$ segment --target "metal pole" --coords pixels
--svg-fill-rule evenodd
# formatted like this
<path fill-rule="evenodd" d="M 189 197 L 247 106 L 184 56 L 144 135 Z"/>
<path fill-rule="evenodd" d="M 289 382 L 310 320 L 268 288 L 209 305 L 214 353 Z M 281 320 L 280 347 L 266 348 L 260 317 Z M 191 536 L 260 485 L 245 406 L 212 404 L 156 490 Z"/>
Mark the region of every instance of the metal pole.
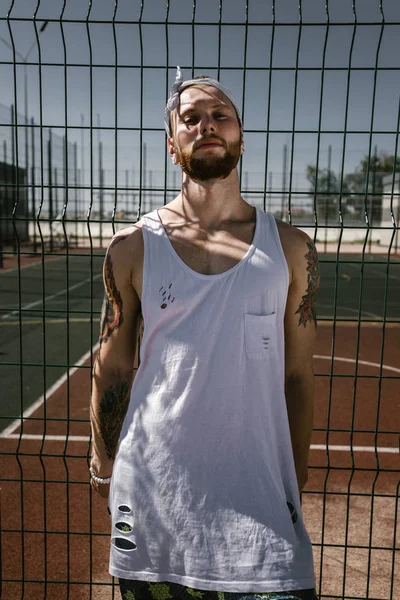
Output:
<path fill-rule="evenodd" d="M 55 209 L 55 213 L 57 219 L 59 213 L 58 204 L 58 170 L 56 166 L 54 169 L 54 191 Z"/>
<path fill-rule="evenodd" d="M 78 161 L 77 142 L 74 142 L 73 146 L 74 162 L 74 181 L 75 191 L 74 195 L 75 213 L 74 218 L 75 216 L 75 242 L 76 248 L 78 245 L 78 168 L 77 163 Z"/>
<path fill-rule="evenodd" d="M 370 255 L 372 251 L 372 241 L 373 229 L 374 213 L 375 203 L 376 205 L 375 199 L 376 179 L 377 157 L 377 151 L 378 153 L 377 145 L 375 145 L 374 150 L 374 161 L 372 173 L 372 191 L 370 205 L 370 220 L 371 234 L 369 238 L 368 242 L 369 250 Z"/>
<path fill-rule="evenodd" d="M 100 248 L 102 248 L 102 231 L 103 209 L 103 178 L 102 155 L 102 143 L 100 140 L 99 145 L 99 189 L 100 187 L 99 194 L 99 238 Z"/>
<path fill-rule="evenodd" d="M 273 177 L 273 173 L 271 170 L 269 173 L 268 196 L 268 213 L 271 213 L 272 195 L 272 189 Z"/>
<path fill-rule="evenodd" d="M 151 170 L 149 170 L 149 187 L 150 193 L 148 194 L 149 198 L 153 196 L 151 192 L 153 184 L 153 171 Z"/>
<path fill-rule="evenodd" d="M 398 187 L 397 200 L 397 212 L 396 223 L 395 246 L 395 254 L 397 254 L 398 248 L 399 227 L 400 211 L 400 174 L 399 172 L 397 183 Z M 393 196 L 394 194 L 394 188 L 393 190 Z M 395 179 L 395 184 L 396 182 L 396 177 Z M 395 159 L 396 161 L 396 156 Z"/>
<path fill-rule="evenodd" d="M 100 131 L 101 125 L 101 120 L 100 115 L 101 114 L 97 113 L 97 140 L 98 144 L 100 143 L 101 139 L 101 129 Z"/>
<path fill-rule="evenodd" d="M 101 118 L 98 112 L 96 116 L 97 118 L 97 141 L 99 149 L 99 165 L 100 163 L 99 172 L 99 181 L 100 193 L 99 198 L 100 208 L 99 206 L 100 221 L 99 226 L 100 246 L 102 249 L 102 220 L 103 216 L 102 213 L 103 199 L 104 201 L 103 192 L 103 182 L 102 159 L 102 154 L 101 131 Z"/>
<path fill-rule="evenodd" d="M 4 190 L 6 190 L 5 185 L 0 188 L 0 268 L 4 268 L 3 255 L 3 219 L 2 221 L 3 213 L 3 203 L 5 199 L 5 195 Z M 0 185 L 5 183 L 6 154 L 6 140 L 3 140 L 3 148 L 4 156 L 3 169 L 3 173 L 0 173 Z"/>
<path fill-rule="evenodd" d="M 4 192 L 3 194 L 4 202 L 4 215 L 6 219 L 4 223 L 5 240 L 6 245 L 9 241 L 9 223 L 8 216 L 9 192 L 9 188 L 4 186 L 3 188 Z M 4 184 L 8 183 L 7 172 L 7 142 L 5 139 L 3 142 L 3 178 L 2 180 Z"/>
<path fill-rule="evenodd" d="M 25 123 L 25 160 L 26 182 L 25 208 L 24 208 L 27 238 L 27 241 L 31 241 L 29 239 L 29 162 L 28 139 L 28 95 L 27 72 L 27 66 L 24 62 L 24 101 Z"/>
<path fill-rule="evenodd" d="M 128 196 L 129 178 L 129 171 L 127 168 L 125 171 L 125 186 L 126 190 L 125 197 L 125 212 L 127 216 L 128 214 L 128 205 L 129 207 Z"/>
<path fill-rule="evenodd" d="M 284 220 L 284 213 L 286 202 L 286 190 L 287 168 L 287 160 L 288 148 L 286 143 L 283 148 L 283 155 L 282 178 L 282 189 L 281 212 L 281 219 Z"/>
<path fill-rule="evenodd" d="M 131 206 L 132 212 L 134 211 L 135 201 L 135 192 L 133 188 L 134 188 L 135 184 L 135 170 L 133 165 L 131 170 L 132 176 L 132 201 Z"/>
<path fill-rule="evenodd" d="M 50 252 L 53 252 L 53 207 L 52 184 L 52 131 L 53 130 L 49 129 L 48 150 L 48 187 L 49 209 L 49 217 L 50 239 Z"/>
<path fill-rule="evenodd" d="M 16 134 L 15 126 L 14 113 L 14 105 L 11 105 L 11 123 L 12 127 L 11 132 L 12 130 L 11 137 L 11 166 L 12 198 L 12 203 L 13 205 L 12 210 L 15 205 L 16 201 L 16 176 L 15 153 L 15 139 L 14 135 Z M 13 250 L 14 254 L 17 250 L 17 246 L 16 239 L 14 231 L 12 238 Z"/>
<path fill-rule="evenodd" d="M 84 185 L 85 187 L 84 166 L 84 116 L 85 115 L 81 114 L 81 152 L 81 166 L 80 189 L 80 200 L 79 215 L 83 215 L 83 208 L 85 196 L 85 192 Z"/>
<path fill-rule="evenodd" d="M 81 183 L 81 170 L 82 169 L 78 168 L 77 177 L 79 193 L 78 194 L 78 219 L 79 221 L 80 209 L 80 203 Z M 79 246 L 79 228 L 77 225 L 77 229 L 78 233 L 77 234 L 76 245 Z"/>
<path fill-rule="evenodd" d="M 4 268 L 3 253 L 3 243 L 2 241 L 3 237 L 2 232 L 3 234 L 3 222 L 2 218 L 3 214 L 2 207 L 2 197 L 0 194 L 0 268 Z"/>
<path fill-rule="evenodd" d="M 143 147 L 143 192 L 144 190 L 143 197 L 143 211 L 145 212 L 147 211 L 147 207 L 146 200 L 147 202 L 146 185 L 147 163 L 147 146 L 146 142 L 144 142 Z"/>
<path fill-rule="evenodd" d="M 327 195 L 325 199 L 325 228 L 324 249 L 324 253 L 327 253 L 328 232 L 329 214 L 330 191 L 331 185 L 331 167 L 332 147 L 330 144 L 328 147 L 328 170 L 327 191 Z"/>
<path fill-rule="evenodd" d="M 31 193 L 32 199 L 32 208 L 33 230 L 33 250 L 36 254 L 37 248 L 36 219 L 35 193 L 35 135 L 34 120 L 32 116 L 31 121 L 31 145 L 32 167 L 31 175 L 32 195 Z"/>

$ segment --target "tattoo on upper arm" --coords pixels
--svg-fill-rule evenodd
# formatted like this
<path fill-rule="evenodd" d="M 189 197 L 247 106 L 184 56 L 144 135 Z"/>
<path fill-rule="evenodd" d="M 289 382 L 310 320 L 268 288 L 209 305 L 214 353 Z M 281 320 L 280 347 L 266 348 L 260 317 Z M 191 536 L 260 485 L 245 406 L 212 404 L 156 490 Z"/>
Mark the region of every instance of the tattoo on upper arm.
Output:
<path fill-rule="evenodd" d="M 114 460 L 118 444 L 121 428 L 125 417 L 129 402 L 130 384 L 124 380 L 116 384 L 105 391 L 99 403 L 99 418 L 100 430 L 103 440 L 107 456 L 109 460 Z"/>
<path fill-rule="evenodd" d="M 309 250 L 305 257 L 307 261 L 308 281 L 308 286 L 305 294 L 303 297 L 298 309 L 295 314 L 299 314 L 299 326 L 301 325 L 306 326 L 307 322 L 314 322 L 316 327 L 316 300 L 320 279 L 320 275 L 318 257 L 315 245 L 311 242 L 307 242 L 308 250 Z"/>
<path fill-rule="evenodd" d="M 108 251 L 105 262 L 104 271 L 104 275 L 106 291 L 102 308 L 100 338 L 100 344 L 107 341 L 111 335 L 123 322 L 123 314 L 122 310 L 123 304 L 121 296 L 116 284 L 113 271 L 113 266 L 110 254 Z M 127 235 L 122 235 L 114 239 L 111 243 L 109 249 L 121 241 L 126 239 Z"/>

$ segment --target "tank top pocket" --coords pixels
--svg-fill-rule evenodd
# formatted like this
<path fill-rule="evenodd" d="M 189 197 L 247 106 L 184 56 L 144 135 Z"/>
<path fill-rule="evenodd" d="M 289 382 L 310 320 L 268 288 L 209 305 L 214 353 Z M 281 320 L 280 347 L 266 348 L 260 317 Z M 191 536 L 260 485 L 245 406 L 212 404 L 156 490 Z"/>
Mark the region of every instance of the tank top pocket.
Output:
<path fill-rule="evenodd" d="M 264 359 L 268 357 L 274 347 L 276 338 L 276 312 L 264 315 L 256 315 L 245 312 L 245 349 L 247 357 L 253 359 Z"/>

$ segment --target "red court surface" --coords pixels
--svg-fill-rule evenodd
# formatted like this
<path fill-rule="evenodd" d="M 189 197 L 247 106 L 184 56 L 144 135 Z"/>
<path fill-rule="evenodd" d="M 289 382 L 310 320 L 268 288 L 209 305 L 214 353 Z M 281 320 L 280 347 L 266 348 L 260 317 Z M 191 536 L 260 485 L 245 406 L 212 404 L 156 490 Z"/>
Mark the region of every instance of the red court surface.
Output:
<path fill-rule="evenodd" d="M 400 326 L 391 323 L 385 327 L 383 361 L 382 356 L 382 324 L 363 324 L 359 331 L 356 324 L 339 322 L 335 328 L 334 348 L 332 322 L 318 325 L 315 357 L 316 389 L 314 431 L 310 459 L 309 481 L 303 499 L 304 516 L 314 547 L 317 586 L 323 598 L 372 598 L 390 600 L 400 598 L 399 514 L 400 348 Z M 67 386 L 64 381 L 47 399 L 45 416 L 43 403 L 31 416 L 40 420 L 25 421 L 21 441 L 18 423 L 7 438 L 0 438 L 2 458 L 0 469 L 2 479 L 1 504 L 3 600 L 14 600 L 18 598 L 61 600 L 67 597 L 76 600 L 120 598 L 117 588 L 113 591 L 108 570 L 109 520 L 105 500 L 92 493 L 88 481 L 87 459 L 89 424 L 73 420 L 89 418 L 90 368 L 75 370 L 69 380 L 69 406 L 67 400 Z M 330 374 L 332 348 L 334 349 L 333 378 Z M 23 597 L 21 583 L 8 581 L 25 579 Z"/>

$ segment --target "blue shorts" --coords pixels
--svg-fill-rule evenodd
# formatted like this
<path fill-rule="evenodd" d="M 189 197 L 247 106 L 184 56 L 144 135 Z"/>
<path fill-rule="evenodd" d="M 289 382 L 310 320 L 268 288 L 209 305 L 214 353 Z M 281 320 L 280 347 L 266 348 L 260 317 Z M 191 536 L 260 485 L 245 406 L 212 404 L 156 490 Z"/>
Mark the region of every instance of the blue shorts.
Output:
<path fill-rule="evenodd" d="M 199 590 L 169 582 L 151 582 L 135 580 L 127 580 L 119 578 L 119 582 L 122 600 L 232 600 L 318 600 L 318 597 L 314 589 L 279 592 L 255 593 L 239 592 L 224 592 Z"/>

